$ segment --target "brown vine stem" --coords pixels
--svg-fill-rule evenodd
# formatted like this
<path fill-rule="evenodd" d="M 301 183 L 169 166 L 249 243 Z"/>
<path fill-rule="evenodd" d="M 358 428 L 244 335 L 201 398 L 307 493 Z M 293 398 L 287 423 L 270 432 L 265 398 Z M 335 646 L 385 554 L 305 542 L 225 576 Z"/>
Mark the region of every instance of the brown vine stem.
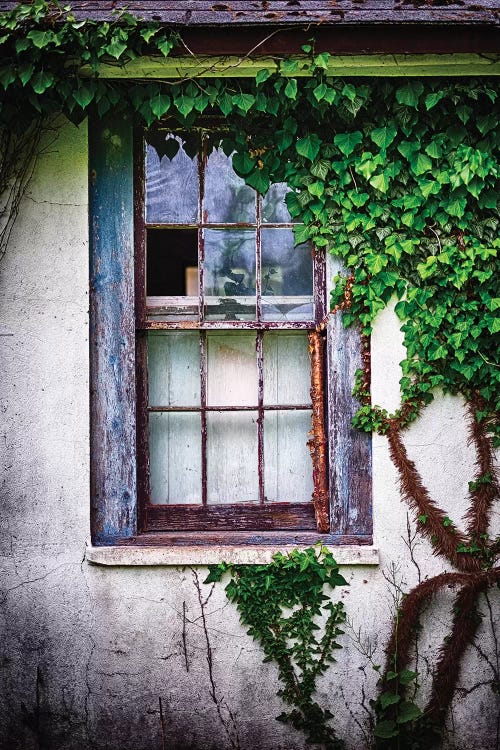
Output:
<path fill-rule="evenodd" d="M 391 420 L 387 434 L 391 459 L 398 470 L 402 495 L 417 517 L 425 518 L 424 522 L 419 523 L 419 528 L 422 534 L 428 537 L 433 545 L 436 554 L 441 554 L 459 570 L 466 572 L 480 569 L 480 561 L 469 554 L 457 552 L 459 545 L 468 546 L 468 538 L 451 523 L 442 509 L 437 506 L 430 496 L 413 461 L 410 460 L 403 442 L 401 431 Z"/>
<path fill-rule="evenodd" d="M 470 441 L 474 444 L 476 451 L 476 463 L 478 474 L 477 480 L 470 491 L 470 506 L 466 514 L 467 526 L 467 531 L 472 540 L 479 542 L 481 536 L 487 533 L 492 506 L 499 493 L 499 485 L 494 461 L 492 445 L 487 433 L 487 424 L 478 419 L 477 414 L 485 407 L 479 399 L 474 399 L 469 404 L 469 431 Z M 489 476 L 491 481 L 483 481 Z"/>

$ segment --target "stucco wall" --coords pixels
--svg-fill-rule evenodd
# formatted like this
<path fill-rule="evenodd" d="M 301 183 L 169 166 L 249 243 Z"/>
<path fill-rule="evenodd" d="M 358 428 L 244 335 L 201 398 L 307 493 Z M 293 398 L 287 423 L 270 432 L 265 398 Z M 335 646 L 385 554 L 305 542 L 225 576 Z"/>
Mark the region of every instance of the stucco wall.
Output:
<path fill-rule="evenodd" d="M 274 665 L 262 663 L 262 652 L 240 627 L 234 607 L 226 602 L 222 586 L 216 586 L 205 608 L 213 665 L 212 686 L 207 661 L 207 646 L 195 582 L 205 577 L 204 569 L 157 567 L 98 567 L 84 560 L 89 528 L 88 288 L 87 169 L 86 129 L 67 125 L 41 158 L 0 268 L 0 288 L 2 519 L 1 581 L 2 585 L 0 747 L 6 750 L 84 750 L 222 749 L 229 747 L 293 750 L 304 747 L 303 737 L 274 720 L 282 710 Z M 380 664 L 391 618 L 394 583 L 407 590 L 421 578 L 444 569 L 426 542 L 416 539 L 412 560 L 407 545 L 407 510 L 400 498 L 385 438 L 374 437 L 374 503 L 375 541 L 381 559 L 378 567 L 351 566 L 342 571 L 351 584 L 342 593 L 351 624 L 342 640 L 344 648 L 320 684 L 319 701 L 334 713 L 339 733 L 353 750 L 367 746 L 361 727 L 366 726 L 368 701 L 375 696 L 377 675 L 360 650 L 373 649 L 374 662 Z M 449 398 L 437 400 L 406 436 L 407 445 L 434 497 L 459 519 L 464 509 L 467 483 L 473 476 L 473 461 L 460 401 Z M 468 655 L 462 683 L 464 690 L 455 700 L 449 745 L 460 750 L 487 750 L 498 746 L 496 697 L 489 687 L 473 687 L 491 679 L 492 670 L 476 648 Z M 373 401 L 392 408 L 397 402 L 401 338 L 393 312 L 381 314 L 373 338 Z M 425 696 L 433 657 L 446 634 L 451 593 L 427 614 L 420 642 L 418 667 Z M 497 667 L 490 619 L 498 617 L 498 600 L 491 593 L 491 613 L 485 601 L 479 645 Z M 162 740 L 159 698 L 164 716 Z M 218 710 L 211 696 L 213 689 L 220 704 Z M 205 599 L 211 589 L 201 586 Z"/>

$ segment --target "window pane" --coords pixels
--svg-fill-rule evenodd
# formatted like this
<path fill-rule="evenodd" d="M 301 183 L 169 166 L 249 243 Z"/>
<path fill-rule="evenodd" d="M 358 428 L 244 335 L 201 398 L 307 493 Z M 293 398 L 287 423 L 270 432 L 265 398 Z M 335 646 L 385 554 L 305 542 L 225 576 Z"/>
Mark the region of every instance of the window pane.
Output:
<path fill-rule="evenodd" d="M 264 388 L 263 397 L 265 405 L 279 405 L 310 404 L 310 367 L 307 332 L 265 332 L 263 340 L 263 374 Z"/>
<path fill-rule="evenodd" d="M 153 413 L 149 415 L 150 464 L 151 504 L 201 503 L 201 417 L 199 413 L 173 413 Z"/>
<path fill-rule="evenodd" d="M 153 406 L 200 406 L 200 351 L 199 334 L 195 332 L 149 332 L 148 337 L 148 360 L 149 404 Z"/>
<path fill-rule="evenodd" d="M 208 412 L 207 417 L 207 503 L 212 504 L 223 504 L 243 502 L 259 502 L 257 431 L 258 412 L 254 412 Z"/>
<path fill-rule="evenodd" d="M 309 450 L 307 444 L 309 432 L 311 428 L 311 411 L 290 411 L 265 412 L 264 421 L 264 488 L 266 502 L 304 502 L 311 501 L 313 491 L 312 466 Z"/>
<path fill-rule="evenodd" d="M 212 151 L 207 160 L 205 178 L 203 212 L 204 221 L 208 223 L 256 223 L 256 192 L 250 187 L 246 185 L 243 179 L 237 176 L 233 169 L 231 156 L 226 156 L 223 150 L 219 148 Z"/>
<path fill-rule="evenodd" d="M 264 320 L 313 320 L 313 266 L 310 245 L 302 244 L 294 247 L 293 229 L 289 228 L 262 228 L 262 311 Z"/>
<path fill-rule="evenodd" d="M 262 200 L 262 221 L 272 223 L 292 223 L 292 219 L 289 213 L 285 200 L 285 196 L 291 190 L 286 183 L 275 183 L 270 186 L 268 191 Z"/>
<path fill-rule="evenodd" d="M 204 281 L 206 316 L 210 319 L 235 320 L 255 320 L 256 310 L 255 287 L 255 232 L 251 230 L 204 230 Z"/>
<path fill-rule="evenodd" d="M 187 296 L 198 297 L 198 231 L 194 229 L 149 228 L 147 232 L 147 254 L 146 258 L 147 296 Z"/>
<path fill-rule="evenodd" d="M 155 148 L 149 144 L 146 145 L 146 222 L 151 223 L 188 224 L 197 222 L 198 212 L 199 178 L 196 155 L 192 158 L 184 151 L 182 137 L 165 134 L 165 141 L 175 141 L 180 144 L 177 153 L 171 158 L 164 156 L 160 158 Z"/>
<path fill-rule="evenodd" d="M 207 336 L 207 405 L 212 406 L 258 406 L 258 376 L 256 350 L 256 334 L 249 332 L 209 332 Z"/>

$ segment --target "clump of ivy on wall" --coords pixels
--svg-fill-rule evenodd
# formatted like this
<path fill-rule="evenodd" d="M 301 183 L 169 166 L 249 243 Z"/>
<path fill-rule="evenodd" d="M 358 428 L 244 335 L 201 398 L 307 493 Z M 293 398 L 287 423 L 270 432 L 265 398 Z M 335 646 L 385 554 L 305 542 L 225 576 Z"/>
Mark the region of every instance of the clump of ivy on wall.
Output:
<path fill-rule="evenodd" d="M 342 79 L 329 75 L 330 55 L 306 44 L 303 58 L 279 60 L 273 69 L 260 70 L 254 79 L 201 78 L 147 83 L 98 78 L 102 62 L 121 64 L 145 54 L 167 56 L 181 44 L 178 35 L 122 12 L 111 24 L 76 20 L 68 7 L 37 0 L 0 16 L 0 127 L 3 132 L 23 132 L 50 115 L 61 113 L 77 123 L 90 114 L 101 117 L 111 110 L 148 125 L 167 116 L 189 129 L 204 114 L 224 115 L 229 129 L 221 147 L 233 155 L 234 167 L 250 186 L 265 194 L 271 182 L 286 181 L 292 189 L 286 200 L 293 219 L 302 222 L 296 230 L 296 243 L 309 240 L 341 259 L 348 270 L 337 277 L 331 309 L 368 336 L 376 315 L 395 299 L 406 348 L 401 381 L 401 407 L 392 415 L 371 402 L 368 358 L 354 385 L 360 406 L 354 422 L 359 429 L 378 432 L 388 437 L 391 457 L 399 473 L 402 495 L 412 510 L 418 529 L 452 570 L 420 583 L 405 599 L 394 623 L 378 705 L 377 744 L 386 747 L 406 746 L 428 748 L 440 735 L 457 683 L 461 659 L 478 628 L 478 602 L 482 592 L 500 581 L 500 568 L 496 565 L 500 541 L 488 537 L 489 520 L 499 489 L 492 449 L 500 444 L 500 301 L 496 271 L 500 246 L 498 192 L 500 153 L 498 87 L 493 79 Z M 466 401 L 478 468 L 469 485 L 469 506 L 465 532 L 434 502 L 404 447 L 403 431 L 433 399 L 437 391 L 461 395 Z M 410 682 L 410 647 L 422 609 L 445 585 L 457 588 L 451 631 L 437 659 L 429 702 L 421 709 L 408 705 L 405 695 Z M 251 573 L 234 570 L 232 599 Z M 263 570 L 256 590 L 275 572 Z"/>

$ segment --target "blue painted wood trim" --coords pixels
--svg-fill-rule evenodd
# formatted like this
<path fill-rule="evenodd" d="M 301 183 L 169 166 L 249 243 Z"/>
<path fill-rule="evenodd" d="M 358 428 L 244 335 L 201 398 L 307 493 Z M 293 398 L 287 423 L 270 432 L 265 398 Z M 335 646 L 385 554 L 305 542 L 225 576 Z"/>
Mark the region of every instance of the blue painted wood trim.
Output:
<path fill-rule="evenodd" d="M 372 535 L 373 529 L 372 502 L 372 436 L 352 427 L 351 421 L 360 405 L 352 395 L 356 370 L 362 367 L 362 344 L 360 332 L 355 328 L 344 328 L 340 313 L 330 316 L 327 330 L 328 386 L 328 423 L 330 499 L 331 503 L 331 533 L 345 535 Z M 329 281 L 342 269 L 341 264 L 329 256 L 327 270 Z"/>
<path fill-rule="evenodd" d="M 91 504 L 91 536 L 94 544 L 108 544 L 135 535 L 137 530 L 135 364 L 134 273 L 133 201 L 133 134 L 131 121 L 117 115 L 89 122 L 89 225 L 90 247 L 90 400 Z"/>

